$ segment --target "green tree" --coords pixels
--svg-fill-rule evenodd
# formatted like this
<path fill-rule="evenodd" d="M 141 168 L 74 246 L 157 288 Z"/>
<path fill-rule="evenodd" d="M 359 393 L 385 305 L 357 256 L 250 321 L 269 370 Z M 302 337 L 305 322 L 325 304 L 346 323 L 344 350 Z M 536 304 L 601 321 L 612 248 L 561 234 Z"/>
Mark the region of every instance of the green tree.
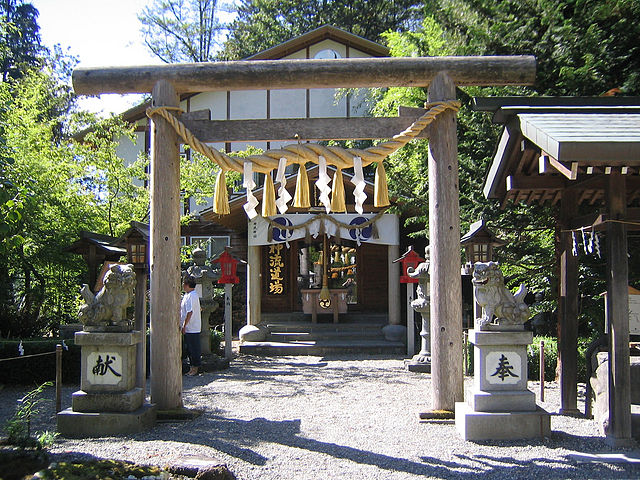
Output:
<path fill-rule="evenodd" d="M 22 2 L 22 0 L 0 0 L 0 70 L 2 74 L 2 81 L 18 78 L 24 73 L 24 69 L 38 64 L 42 49 L 37 19 L 39 12 L 31 4 Z"/>
<path fill-rule="evenodd" d="M 472 97 L 531 93 L 525 88 L 491 88 L 467 87 L 456 92 L 463 105 L 457 115 L 461 230 L 464 234 L 472 223 L 483 217 L 499 236 L 509 241 L 509 247 L 500 251 L 497 259 L 502 263 L 509 282 L 513 285 L 526 280 L 527 285 L 534 290 L 550 290 L 550 280 L 553 276 L 553 218 L 547 208 L 522 206 L 501 210 L 483 196 L 482 192 L 485 173 L 491 160 L 500 129 L 491 123 L 491 118 L 486 114 L 472 111 L 470 107 Z M 428 140 L 421 140 L 412 142 L 388 159 L 389 186 L 401 200 L 400 207 L 408 218 L 407 225 L 412 225 L 416 236 L 428 237 L 429 191 L 428 171 L 426 161 L 428 154 Z M 409 32 L 387 32 L 384 37 L 393 56 L 422 56 L 455 55 L 466 53 L 467 43 L 458 40 L 457 33 L 448 31 L 432 17 L 426 16 L 420 29 Z M 378 92 L 379 98 L 373 111 L 374 115 L 393 114 L 399 105 L 412 106 L 422 106 L 427 100 L 427 88 L 390 88 Z"/>
<path fill-rule="evenodd" d="M 213 60 L 216 46 L 216 37 L 224 28 L 218 18 L 218 0 L 155 0 L 152 4 L 144 8 L 138 17 L 142 25 L 141 31 L 147 46 L 152 53 L 166 63 L 189 62 L 205 62 Z"/>
<path fill-rule="evenodd" d="M 57 79 L 49 71 L 33 69 L 19 80 L 0 84 L 0 97 L 2 134 L 6 155 L 3 176 L 10 186 L 11 199 L 3 204 L 13 208 L 14 213 L 2 231 L 0 258 L 0 334 L 4 336 L 32 336 L 52 327 L 75 313 L 78 286 L 82 281 L 85 265 L 81 258 L 65 252 L 64 248 L 76 238 L 81 230 L 120 234 L 131 218 L 141 218 L 146 212 L 148 198 L 144 188 L 133 185 L 132 178 L 141 175 L 140 170 L 124 166 L 116 154 L 116 138 L 129 133 L 116 119 L 96 124 L 83 143 L 74 142 L 59 136 L 61 124 L 71 122 L 69 128 L 73 128 L 73 121 L 58 103 L 64 103 Z"/>
<path fill-rule="evenodd" d="M 534 92 L 547 95 L 599 95 L 617 87 L 624 93 L 637 95 L 640 90 L 640 26 L 635 20 L 640 14 L 640 2 L 632 0 L 437 0 L 429 3 L 426 9 L 450 35 L 462 54 L 533 54 L 537 57 L 538 71 Z"/>
<path fill-rule="evenodd" d="M 356 0 L 350 1 L 324 0 L 242 0 L 237 4 L 237 17 L 229 28 L 229 35 L 220 56 L 226 60 L 235 60 L 244 58 L 326 24 L 330 24 L 370 40 L 377 41 L 385 31 L 405 30 L 416 25 L 420 15 L 419 2 L 412 0 Z"/>

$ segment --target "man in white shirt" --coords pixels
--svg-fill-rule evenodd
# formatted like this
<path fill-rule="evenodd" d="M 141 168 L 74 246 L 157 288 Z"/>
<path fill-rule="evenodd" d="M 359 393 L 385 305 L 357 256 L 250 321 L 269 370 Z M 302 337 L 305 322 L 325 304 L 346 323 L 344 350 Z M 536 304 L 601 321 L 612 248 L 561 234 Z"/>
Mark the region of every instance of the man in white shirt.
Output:
<path fill-rule="evenodd" d="M 201 324 L 201 313 L 199 297 L 195 289 L 196 283 L 194 279 L 188 276 L 184 278 L 183 287 L 185 293 L 181 302 L 180 328 L 184 336 L 186 348 L 190 363 L 190 369 L 187 375 L 192 376 L 197 375 L 201 362 L 201 346 L 200 342 Z"/>

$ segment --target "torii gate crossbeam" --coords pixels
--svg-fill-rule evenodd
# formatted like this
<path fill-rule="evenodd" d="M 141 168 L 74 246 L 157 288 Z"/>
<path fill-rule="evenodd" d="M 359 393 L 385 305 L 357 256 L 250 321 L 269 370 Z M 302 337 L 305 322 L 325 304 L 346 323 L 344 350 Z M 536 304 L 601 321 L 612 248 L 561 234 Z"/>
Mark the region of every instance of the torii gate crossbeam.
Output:
<path fill-rule="evenodd" d="M 78 94 L 98 95 L 104 93 L 152 93 L 153 106 L 178 107 L 180 94 L 209 91 L 264 89 L 386 87 L 396 86 L 429 87 L 429 100 L 454 100 L 456 85 L 531 85 L 535 78 L 535 59 L 531 56 L 486 57 L 364 58 L 353 59 L 249 61 L 151 66 L 76 69 L 73 74 L 74 91 Z M 429 156 L 431 184 L 429 199 L 432 270 L 431 289 L 431 329 L 434 346 L 432 353 L 432 408 L 453 411 L 455 402 L 463 399 L 461 309 L 459 241 L 460 237 L 457 144 L 455 115 L 448 113 L 431 125 Z M 152 123 L 151 172 L 151 363 L 151 400 L 162 410 L 182 407 L 181 371 L 179 361 L 180 340 L 177 325 L 179 306 L 179 219 L 180 197 L 178 136 L 163 118 L 153 118 Z"/>

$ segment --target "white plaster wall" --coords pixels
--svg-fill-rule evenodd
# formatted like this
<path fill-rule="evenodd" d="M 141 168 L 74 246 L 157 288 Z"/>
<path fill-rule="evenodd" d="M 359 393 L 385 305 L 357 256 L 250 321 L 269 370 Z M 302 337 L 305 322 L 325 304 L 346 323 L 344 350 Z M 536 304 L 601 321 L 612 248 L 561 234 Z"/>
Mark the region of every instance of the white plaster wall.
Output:
<path fill-rule="evenodd" d="M 270 91 L 270 118 L 306 118 L 306 90 L 295 89 L 287 89 L 285 90 L 274 90 Z"/>
<path fill-rule="evenodd" d="M 190 98 L 190 111 L 196 111 L 206 109 L 210 109 L 211 113 L 211 120 L 226 120 L 227 112 L 227 92 L 221 91 L 223 92 L 206 92 L 198 94 Z"/>
<path fill-rule="evenodd" d="M 302 59 L 306 58 L 306 49 L 303 49 L 281 58 L 285 59 Z"/>
<path fill-rule="evenodd" d="M 134 132 L 134 139 L 133 143 L 129 137 L 121 137 L 116 148 L 116 155 L 124 160 L 124 164 L 128 166 L 134 163 L 138 157 L 138 155 L 144 151 L 145 143 L 145 132 Z M 134 183 L 137 186 L 143 186 L 144 182 L 141 180 L 135 180 Z"/>
<path fill-rule="evenodd" d="M 335 95 L 336 91 L 335 89 L 309 89 L 309 117 L 312 118 L 335 117 L 345 117 L 347 113 L 346 107 L 347 105 L 345 96 L 343 96 L 337 100 Z"/>
<path fill-rule="evenodd" d="M 261 119 L 266 118 L 267 110 L 267 97 L 265 89 L 256 91 L 232 91 L 230 94 L 230 120 L 241 119 Z"/>

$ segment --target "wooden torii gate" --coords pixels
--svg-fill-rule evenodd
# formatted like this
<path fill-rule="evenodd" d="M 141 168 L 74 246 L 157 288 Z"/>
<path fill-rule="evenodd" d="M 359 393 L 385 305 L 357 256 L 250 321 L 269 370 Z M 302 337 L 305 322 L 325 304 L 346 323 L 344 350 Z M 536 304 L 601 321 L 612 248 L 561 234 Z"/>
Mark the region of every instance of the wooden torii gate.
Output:
<path fill-rule="evenodd" d="M 531 56 L 479 57 L 353 58 L 330 60 L 276 60 L 75 69 L 73 73 L 73 86 L 77 94 L 94 95 L 106 93 L 152 93 L 153 107 L 179 107 L 179 94 L 211 91 L 375 87 L 428 87 L 428 102 L 456 100 L 455 86 L 495 86 L 532 84 L 535 78 L 535 59 Z M 453 411 L 455 402 L 463 400 L 459 201 L 456 121 L 454 112 L 448 111 L 438 116 L 429 128 L 429 216 L 431 273 L 432 408 Z M 162 117 L 153 117 L 151 129 L 151 309 L 151 401 L 162 410 L 182 407 L 182 383 L 180 359 L 180 338 L 177 322 L 180 301 L 179 218 L 180 210 L 179 139 L 174 129 Z M 339 137 L 379 138 L 385 119 L 351 118 L 341 125 Z M 200 130 L 215 138 L 216 124 L 204 125 L 200 122 Z M 317 119 L 299 119 L 298 123 L 312 129 Z M 273 136 L 279 139 L 291 137 L 291 130 Z M 362 130 L 371 132 L 363 136 Z"/>

